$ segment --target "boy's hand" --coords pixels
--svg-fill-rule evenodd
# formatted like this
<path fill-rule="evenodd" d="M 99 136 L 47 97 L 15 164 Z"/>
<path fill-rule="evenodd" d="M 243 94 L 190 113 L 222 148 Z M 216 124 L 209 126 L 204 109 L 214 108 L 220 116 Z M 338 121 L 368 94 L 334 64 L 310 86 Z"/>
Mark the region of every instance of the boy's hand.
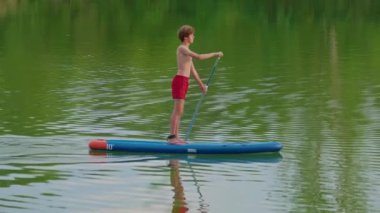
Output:
<path fill-rule="evenodd" d="M 203 83 L 200 87 L 201 90 L 204 95 L 207 93 L 208 87 L 208 86 L 204 84 Z"/>
<path fill-rule="evenodd" d="M 220 51 L 216 53 L 216 56 L 220 58 L 224 56 L 223 52 Z"/>

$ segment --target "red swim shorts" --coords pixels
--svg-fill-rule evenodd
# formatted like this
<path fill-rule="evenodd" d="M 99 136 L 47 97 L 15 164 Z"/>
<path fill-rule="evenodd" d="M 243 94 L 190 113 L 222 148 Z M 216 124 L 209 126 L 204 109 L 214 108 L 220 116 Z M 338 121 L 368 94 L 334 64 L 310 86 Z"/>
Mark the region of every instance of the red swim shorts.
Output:
<path fill-rule="evenodd" d="M 186 99 L 186 95 L 188 90 L 189 84 L 189 78 L 185 76 L 177 75 L 173 78 L 172 83 L 172 95 L 173 99 Z"/>

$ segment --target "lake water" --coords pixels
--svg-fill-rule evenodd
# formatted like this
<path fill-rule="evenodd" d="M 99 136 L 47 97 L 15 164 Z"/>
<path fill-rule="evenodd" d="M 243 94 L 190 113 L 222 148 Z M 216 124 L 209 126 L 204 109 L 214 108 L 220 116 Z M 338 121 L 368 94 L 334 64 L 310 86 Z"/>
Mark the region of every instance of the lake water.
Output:
<path fill-rule="evenodd" d="M 380 2 L 375 0 L 353 1 L 342 0 L 290 1 L 181 1 L 177 0 L 101 1 L 79 0 L 30 1 L 0 0 L 0 212 L 245 212 L 380 212 L 380 57 Z M 170 81 L 176 70 L 175 51 L 179 42 L 175 33 L 181 24 L 192 24 L 196 30 L 195 42 L 191 47 L 194 51 L 202 53 L 222 50 L 224 54 L 190 137 L 190 141 L 226 141 L 230 142 L 261 141 L 279 141 L 285 146 L 280 154 L 223 156 L 163 155 L 90 152 L 87 146 L 88 141 L 95 138 L 163 139 L 168 135 L 171 110 Z M 191 115 L 200 96 L 196 82 L 192 80 L 182 122 L 182 130 L 190 123 Z M 203 61 L 193 61 L 202 79 L 206 80 L 214 59 Z"/>

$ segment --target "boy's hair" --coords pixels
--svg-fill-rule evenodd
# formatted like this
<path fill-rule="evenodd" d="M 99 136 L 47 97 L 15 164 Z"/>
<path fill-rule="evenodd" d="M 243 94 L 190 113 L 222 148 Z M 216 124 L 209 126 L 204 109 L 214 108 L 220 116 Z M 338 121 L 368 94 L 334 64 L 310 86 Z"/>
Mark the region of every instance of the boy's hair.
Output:
<path fill-rule="evenodd" d="M 190 36 L 192 34 L 194 34 L 194 30 L 195 31 L 193 27 L 189 25 L 184 25 L 180 27 L 178 31 L 178 37 L 181 41 L 182 43 L 184 40 L 184 38 Z"/>

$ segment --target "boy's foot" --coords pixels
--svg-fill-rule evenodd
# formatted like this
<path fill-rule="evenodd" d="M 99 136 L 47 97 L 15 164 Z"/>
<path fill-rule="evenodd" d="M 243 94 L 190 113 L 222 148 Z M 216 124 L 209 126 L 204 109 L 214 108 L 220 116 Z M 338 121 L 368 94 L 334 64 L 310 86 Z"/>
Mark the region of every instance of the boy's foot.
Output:
<path fill-rule="evenodd" d="M 187 143 L 183 140 L 177 137 L 177 135 L 169 135 L 167 139 L 169 144 L 179 145 L 184 144 L 185 144 Z"/>
<path fill-rule="evenodd" d="M 186 144 L 186 142 L 181 139 L 180 139 L 175 135 L 169 135 L 167 139 L 168 143 L 171 144 L 177 145 Z"/>
<path fill-rule="evenodd" d="M 180 139 L 175 138 L 173 139 L 169 139 L 168 142 L 170 144 L 176 145 L 180 145 L 187 144 L 186 142 Z"/>

